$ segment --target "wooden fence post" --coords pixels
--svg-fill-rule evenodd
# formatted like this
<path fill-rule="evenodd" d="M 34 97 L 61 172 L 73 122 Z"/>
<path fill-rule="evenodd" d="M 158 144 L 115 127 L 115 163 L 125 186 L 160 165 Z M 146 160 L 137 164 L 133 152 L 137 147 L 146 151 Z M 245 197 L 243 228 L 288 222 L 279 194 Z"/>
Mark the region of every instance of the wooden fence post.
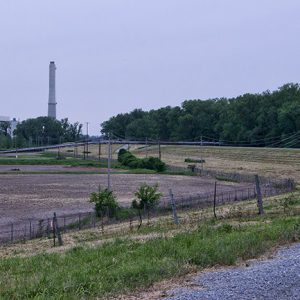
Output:
<path fill-rule="evenodd" d="M 25 222 L 24 233 L 24 244 L 26 242 L 27 228 L 27 227 Z"/>
<path fill-rule="evenodd" d="M 55 220 L 55 216 L 54 218 L 53 216 L 52 223 L 53 237 L 53 245 L 55 248 L 56 244 L 56 233 Z M 54 212 L 54 216 L 56 215 Z"/>
<path fill-rule="evenodd" d="M 57 235 L 58 241 L 59 246 L 62 246 L 63 244 L 62 238 L 61 235 L 59 228 L 57 219 L 56 214 L 54 211 L 53 224 L 53 233 L 54 231 Z M 54 247 L 55 245 L 55 233 L 54 235 Z"/>
<path fill-rule="evenodd" d="M 173 196 L 172 189 L 169 189 L 169 193 L 171 205 L 173 213 L 174 222 L 177 226 L 179 223 L 179 222 L 177 214 L 176 207 Z"/>
<path fill-rule="evenodd" d="M 260 216 L 261 215 L 264 214 L 263 205 L 262 195 L 261 192 L 259 179 L 258 175 L 255 175 L 256 190 L 257 196 L 257 203 L 259 211 Z"/>
<path fill-rule="evenodd" d="M 216 211 L 216 197 L 217 185 L 217 181 L 215 181 L 214 190 L 214 196 L 213 209 L 214 217 L 217 218 Z"/>
<path fill-rule="evenodd" d="M 30 219 L 29 224 L 29 238 L 32 239 L 32 224 Z"/>
<path fill-rule="evenodd" d="M 11 227 L 11 242 L 13 242 L 14 238 L 14 225 L 12 222 Z"/>

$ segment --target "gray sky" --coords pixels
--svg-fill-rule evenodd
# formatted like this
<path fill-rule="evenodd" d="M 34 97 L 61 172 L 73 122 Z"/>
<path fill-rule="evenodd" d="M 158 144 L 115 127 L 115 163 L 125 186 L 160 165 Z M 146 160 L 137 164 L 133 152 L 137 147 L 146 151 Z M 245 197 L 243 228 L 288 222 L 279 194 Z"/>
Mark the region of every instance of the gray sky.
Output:
<path fill-rule="evenodd" d="M 131 111 L 135 108 L 151 109 L 169 105 L 173 106 L 180 105 L 185 99 L 203 99 L 219 97 L 231 97 L 250 92 L 261 92 L 268 89 L 273 90 L 287 82 L 300 82 L 300 0 L 295 0 L 80 0 L 0 0 L 0 65 L 1 107 L 0 114 L 23 119 L 47 114 L 48 88 L 48 69 L 49 61 L 54 60 L 57 66 L 57 110 L 58 118 L 69 117 L 70 121 L 90 122 L 90 133 L 97 134 L 101 122 L 118 113 Z"/>

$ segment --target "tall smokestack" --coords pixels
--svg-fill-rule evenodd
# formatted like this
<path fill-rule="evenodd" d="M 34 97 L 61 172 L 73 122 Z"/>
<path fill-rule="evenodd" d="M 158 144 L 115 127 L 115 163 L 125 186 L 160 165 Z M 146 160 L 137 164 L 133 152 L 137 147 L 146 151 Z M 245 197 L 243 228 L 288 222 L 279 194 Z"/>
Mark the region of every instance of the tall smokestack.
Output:
<path fill-rule="evenodd" d="M 56 100 L 55 81 L 55 75 L 56 69 L 55 62 L 53 61 L 51 61 L 49 67 L 49 91 L 48 110 L 48 117 L 52 117 L 52 118 L 56 119 Z"/>

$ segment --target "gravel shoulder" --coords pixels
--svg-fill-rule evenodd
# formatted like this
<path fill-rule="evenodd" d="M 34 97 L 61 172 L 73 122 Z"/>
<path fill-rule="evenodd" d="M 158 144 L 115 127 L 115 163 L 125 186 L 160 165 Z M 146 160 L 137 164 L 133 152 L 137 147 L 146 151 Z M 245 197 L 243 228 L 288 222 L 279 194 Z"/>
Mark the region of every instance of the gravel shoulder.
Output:
<path fill-rule="evenodd" d="M 266 260 L 253 260 L 241 267 L 225 268 L 210 272 L 203 273 L 192 278 L 189 285 L 169 290 L 165 293 L 164 297 L 158 299 L 176 300 L 211 299 L 217 300 L 226 299 L 273 299 L 278 299 L 282 300 L 287 299 L 300 299 L 300 243 L 291 246 L 282 248 L 276 252 L 274 258 Z"/>

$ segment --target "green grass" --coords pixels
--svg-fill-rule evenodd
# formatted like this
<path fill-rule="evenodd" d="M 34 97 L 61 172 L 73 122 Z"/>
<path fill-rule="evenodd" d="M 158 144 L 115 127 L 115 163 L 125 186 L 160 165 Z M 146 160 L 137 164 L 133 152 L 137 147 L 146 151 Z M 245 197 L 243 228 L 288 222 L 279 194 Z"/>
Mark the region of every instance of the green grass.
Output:
<path fill-rule="evenodd" d="M 42 254 L 25 258 L 17 258 L 1 259 L 0 264 L 0 299 L 72 299 L 101 297 L 105 298 L 109 295 L 129 292 L 141 287 L 147 287 L 160 280 L 187 273 L 191 267 L 199 269 L 216 265 L 233 265 L 239 258 L 246 259 L 256 257 L 276 245 L 294 240 L 300 237 L 300 216 L 272 217 L 272 222 L 267 223 L 261 222 L 255 225 L 247 225 L 235 227 L 225 222 L 214 222 L 218 227 L 205 222 L 195 230 L 188 233 L 181 233 L 172 238 L 158 238 L 141 243 L 128 240 L 126 241 L 117 240 L 113 243 L 108 243 L 100 247 L 95 248 L 77 247 L 62 254 Z"/>
<path fill-rule="evenodd" d="M 216 176 L 215 179 L 219 181 L 234 182 L 240 182 L 236 179 L 230 178 L 223 176 Z"/>
<path fill-rule="evenodd" d="M 59 165 L 74 166 L 95 167 L 107 167 L 107 162 L 102 160 L 100 163 L 98 160 L 88 160 L 72 158 L 58 159 L 54 157 L 37 157 L 21 158 L 15 159 L 17 158 L 5 158 L 1 157 L 0 160 L 0 165 Z M 116 163 L 112 162 L 112 167 L 116 167 Z"/>

